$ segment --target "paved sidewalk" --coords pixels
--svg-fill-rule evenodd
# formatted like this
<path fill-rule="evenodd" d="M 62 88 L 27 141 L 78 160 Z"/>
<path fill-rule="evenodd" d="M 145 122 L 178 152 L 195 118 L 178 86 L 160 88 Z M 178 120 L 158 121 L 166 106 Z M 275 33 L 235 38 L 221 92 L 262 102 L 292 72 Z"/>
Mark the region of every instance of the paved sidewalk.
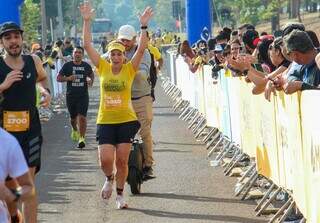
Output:
<path fill-rule="evenodd" d="M 95 141 L 95 121 L 99 97 L 98 86 L 95 86 L 90 95 L 91 100 L 90 104 L 87 140 L 88 144 L 84 151 L 79 151 L 69 138 L 70 132 L 68 117 L 66 113 L 59 114 L 43 126 L 44 138 L 44 147 L 42 169 L 36 183 L 39 191 L 39 222 L 88 223 L 98 223 L 109 222 L 116 223 L 185 222 L 234 222 L 253 223 L 266 222 L 266 218 L 254 218 L 254 211 L 255 203 L 250 201 L 243 202 L 233 196 L 235 179 L 223 176 L 222 169 L 209 167 L 204 146 L 196 142 L 191 132 L 187 131 L 187 124 L 178 119 L 178 114 L 172 112 L 172 106 L 161 89 L 157 89 L 157 100 L 154 106 L 154 119 L 153 130 L 155 145 L 154 152 L 156 163 L 155 169 L 156 179 L 148 181 L 142 185 L 142 194 L 138 196 L 130 196 L 129 187 L 125 187 L 130 208 L 126 210 L 116 210 L 113 196 L 108 207 L 102 202 L 99 196 L 100 189 L 104 181 L 103 175 L 97 163 L 97 145 Z"/>

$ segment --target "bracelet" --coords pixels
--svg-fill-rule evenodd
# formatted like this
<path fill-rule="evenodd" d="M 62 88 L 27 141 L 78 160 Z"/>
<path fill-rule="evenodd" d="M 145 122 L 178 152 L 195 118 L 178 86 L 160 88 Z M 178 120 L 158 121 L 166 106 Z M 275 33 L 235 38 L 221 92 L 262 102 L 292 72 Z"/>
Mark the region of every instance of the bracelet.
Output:
<path fill-rule="evenodd" d="M 141 26 L 140 29 L 144 30 L 148 28 L 148 26 Z"/>
<path fill-rule="evenodd" d="M 15 197 L 14 202 L 18 202 L 22 194 L 21 190 L 11 189 L 9 190 L 11 191 L 14 196 L 15 194 Z"/>

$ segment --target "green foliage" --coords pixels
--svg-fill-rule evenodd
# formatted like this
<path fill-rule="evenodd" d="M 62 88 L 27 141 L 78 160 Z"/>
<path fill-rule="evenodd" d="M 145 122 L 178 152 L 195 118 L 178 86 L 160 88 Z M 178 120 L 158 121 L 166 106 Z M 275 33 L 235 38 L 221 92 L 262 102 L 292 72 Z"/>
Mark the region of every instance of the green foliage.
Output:
<path fill-rule="evenodd" d="M 161 27 L 161 29 L 174 30 L 175 28 L 174 23 L 175 25 L 175 20 L 172 16 L 171 1 L 162 1 L 158 0 L 155 9 L 156 9 L 155 20 L 157 24 L 158 27 Z"/>
<path fill-rule="evenodd" d="M 255 25 L 262 21 L 271 19 L 272 17 L 277 15 L 280 9 L 284 7 L 289 0 L 216 0 L 215 3 L 217 7 L 218 15 L 219 17 L 222 10 L 227 8 L 231 13 L 232 17 L 228 19 L 235 20 L 238 24 L 245 23 L 250 23 Z"/>
<path fill-rule="evenodd" d="M 39 38 L 39 31 L 38 33 L 39 27 L 40 29 L 39 24 L 41 24 L 40 13 L 40 9 L 39 4 L 35 3 L 31 0 L 25 0 L 21 10 L 21 14 L 22 26 L 24 30 L 24 38 L 27 43 L 37 42 Z"/>
<path fill-rule="evenodd" d="M 129 24 L 133 25 L 137 28 L 139 26 L 138 21 L 137 14 L 142 12 L 146 6 L 150 6 L 154 9 L 155 13 L 154 17 L 151 22 L 150 27 L 153 29 L 160 27 L 164 29 L 173 30 L 174 28 L 175 19 L 171 16 L 172 10 L 172 0 L 124 0 L 120 1 L 108 0 L 104 0 L 102 4 L 101 4 L 105 12 L 105 16 L 111 20 L 113 24 L 113 30 L 116 31 L 121 25 L 125 24 Z M 182 7 L 184 7 L 184 1 L 182 1 Z"/>

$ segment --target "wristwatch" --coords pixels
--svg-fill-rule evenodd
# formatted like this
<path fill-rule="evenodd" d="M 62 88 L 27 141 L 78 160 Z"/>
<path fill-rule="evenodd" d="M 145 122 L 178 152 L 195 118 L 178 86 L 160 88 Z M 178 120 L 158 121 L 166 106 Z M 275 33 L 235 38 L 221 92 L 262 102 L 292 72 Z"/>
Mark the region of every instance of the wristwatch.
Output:
<path fill-rule="evenodd" d="M 12 194 L 16 196 L 15 197 L 14 202 L 18 202 L 22 194 L 22 191 L 19 189 L 11 189 Z"/>

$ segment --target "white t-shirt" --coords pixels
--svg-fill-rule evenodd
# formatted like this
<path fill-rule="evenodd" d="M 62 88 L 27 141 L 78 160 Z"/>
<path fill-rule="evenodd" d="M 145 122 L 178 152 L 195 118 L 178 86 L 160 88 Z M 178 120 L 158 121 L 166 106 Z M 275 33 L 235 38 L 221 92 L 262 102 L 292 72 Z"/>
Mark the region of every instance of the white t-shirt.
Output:
<path fill-rule="evenodd" d="M 0 127 L 0 182 L 4 182 L 8 175 L 12 178 L 15 178 L 23 175 L 28 172 L 28 167 L 26 162 L 21 148 L 19 144 L 15 138 Z M 8 223 L 8 213 L 4 202 L 0 200 L 0 223 Z"/>

